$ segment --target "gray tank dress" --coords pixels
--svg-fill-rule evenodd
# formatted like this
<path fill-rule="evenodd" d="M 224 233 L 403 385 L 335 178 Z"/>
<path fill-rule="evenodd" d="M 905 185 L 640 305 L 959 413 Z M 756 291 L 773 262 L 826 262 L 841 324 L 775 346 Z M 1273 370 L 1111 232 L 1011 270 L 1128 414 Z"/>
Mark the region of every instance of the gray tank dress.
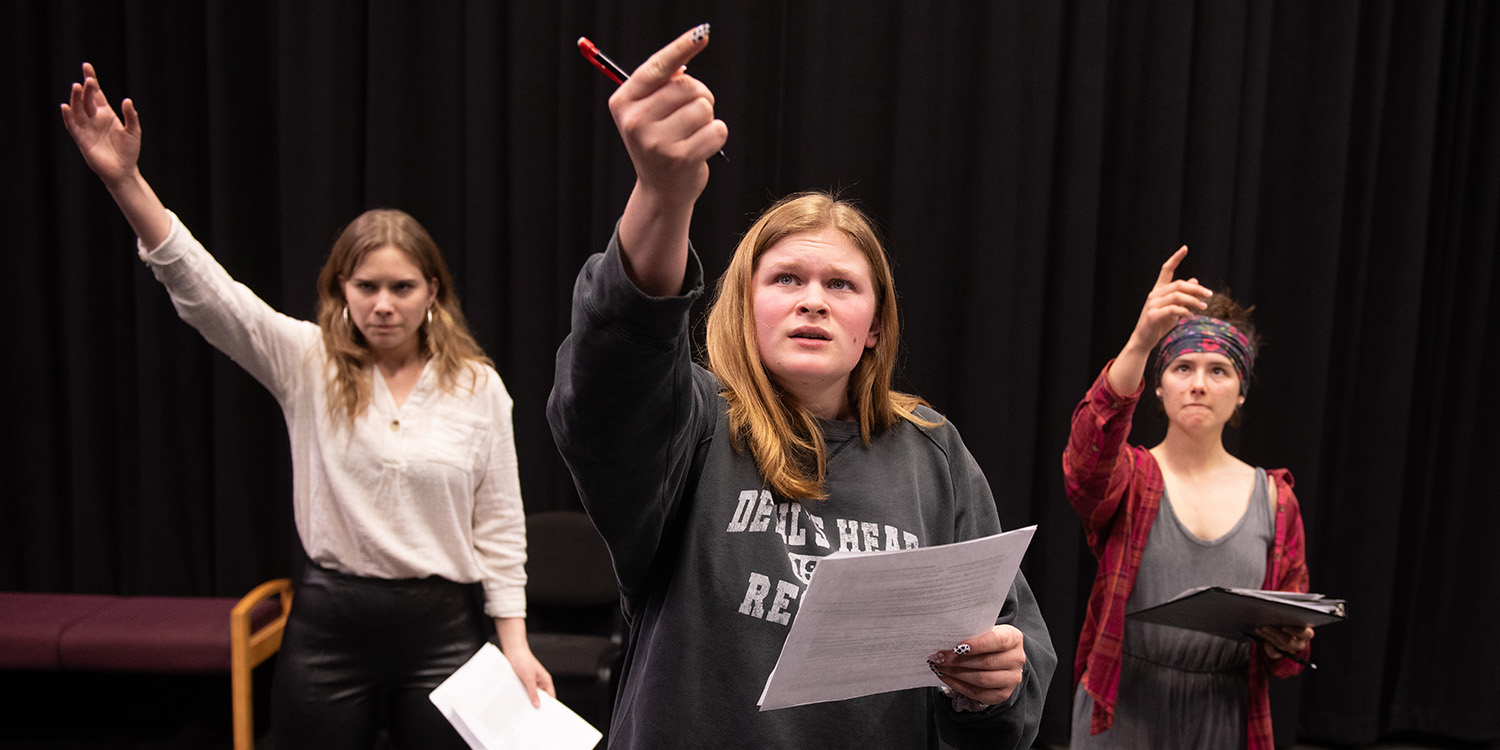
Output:
<path fill-rule="evenodd" d="M 1071 750 L 1197 748 L 1205 750 L 1244 748 L 1247 741 L 1246 714 L 1250 644 L 1172 627 L 1127 621 L 1114 725 L 1099 735 L 1088 734 L 1094 702 L 1080 684 L 1074 697 Z M 1246 512 L 1229 532 L 1214 540 L 1199 539 L 1182 525 L 1165 493 L 1145 547 L 1137 580 L 1128 602 L 1127 612 L 1158 604 L 1190 588 L 1207 585 L 1258 588 L 1264 583 L 1266 555 L 1274 539 L 1274 518 L 1270 512 L 1265 470 L 1257 467 L 1254 487 Z"/>

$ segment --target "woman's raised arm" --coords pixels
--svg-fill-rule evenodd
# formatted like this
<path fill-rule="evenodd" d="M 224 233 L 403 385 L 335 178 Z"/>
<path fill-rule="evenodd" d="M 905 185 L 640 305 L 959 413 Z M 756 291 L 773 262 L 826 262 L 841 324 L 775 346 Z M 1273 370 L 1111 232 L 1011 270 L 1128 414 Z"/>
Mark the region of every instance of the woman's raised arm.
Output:
<path fill-rule="evenodd" d="M 121 102 L 121 113 L 118 117 L 104 96 L 92 64 L 85 62 L 82 66 L 83 81 L 72 84 L 68 101 L 60 106 L 64 123 L 90 168 L 100 177 L 145 247 L 154 248 L 165 240 L 171 228 L 171 220 L 163 204 L 140 173 L 138 167 L 142 133 L 139 118 L 131 98 Z"/>
<path fill-rule="evenodd" d="M 687 62 L 707 46 L 709 27 L 705 24 L 690 30 L 648 58 L 610 97 L 609 107 L 636 170 L 637 180 L 619 226 L 620 247 L 629 276 L 641 290 L 655 297 L 681 294 L 689 246 L 688 232 L 694 203 L 708 182 L 708 158 L 721 149 L 727 138 L 727 125 L 714 117 L 712 92 L 703 83 L 683 72 Z"/>

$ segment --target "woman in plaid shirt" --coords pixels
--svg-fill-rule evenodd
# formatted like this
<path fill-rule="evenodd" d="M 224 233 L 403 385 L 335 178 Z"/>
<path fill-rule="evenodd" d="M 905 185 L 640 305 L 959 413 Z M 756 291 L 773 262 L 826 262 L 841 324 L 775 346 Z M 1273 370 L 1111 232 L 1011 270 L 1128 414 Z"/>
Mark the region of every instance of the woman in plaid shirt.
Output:
<path fill-rule="evenodd" d="M 1227 453 L 1222 441 L 1224 426 L 1237 424 L 1254 366 L 1256 337 L 1246 309 L 1192 280 L 1173 277 L 1188 248 L 1182 247 L 1165 262 L 1125 348 L 1104 369 L 1074 412 L 1069 442 L 1063 458 L 1066 492 L 1085 527 L 1088 544 L 1099 561 L 1075 662 L 1073 748 L 1273 748 L 1266 674 L 1285 676 L 1298 673 L 1307 656 L 1312 628 L 1260 628 L 1254 644 L 1125 620 L 1125 612 L 1155 605 L 1193 586 L 1217 585 L 1307 592 L 1308 585 L 1300 512 L 1289 471 L 1256 468 Z M 1136 403 L 1146 388 L 1145 373 L 1155 351 L 1154 390 L 1169 426 L 1163 442 L 1149 449 L 1126 444 Z"/>

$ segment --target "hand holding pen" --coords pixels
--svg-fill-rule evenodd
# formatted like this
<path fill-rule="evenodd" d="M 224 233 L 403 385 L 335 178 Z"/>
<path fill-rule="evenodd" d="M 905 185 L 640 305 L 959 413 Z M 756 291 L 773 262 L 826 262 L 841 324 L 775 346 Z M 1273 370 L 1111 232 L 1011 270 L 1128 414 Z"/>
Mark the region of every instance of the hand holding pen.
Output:
<path fill-rule="evenodd" d="M 713 116 L 714 95 L 703 84 L 685 73 L 686 62 L 707 46 L 709 25 L 703 24 L 689 31 L 653 55 L 632 74 L 628 74 L 586 38 L 580 37 L 577 44 L 584 57 L 620 87 L 610 98 L 610 110 L 640 174 L 642 165 L 638 149 L 627 132 L 645 124 L 634 119 L 642 115 L 642 108 L 635 105 L 646 104 L 649 119 L 676 125 L 675 136 L 667 141 L 686 141 L 688 135 L 719 140 L 718 155 L 728 161 L 721 146 L 727 135 L 727 127 Z M 664 130 L 656 135 L 674 134 L 673 130 Z M 641 128 L 643 135 L 650 135 L 650 129 Z M 697 132 L 706 125 L 707 131 Z"/>
<path fill-rule="evenodd" d="M 1272 659 L 1284 657 L 1311 669 L 1317 669 L 1316 665 L 1302 657 L 1301 653 L 1310 643 L 1316 632 L 1311 626 L 1299 626 L 1261 627 L 1245 633 L 1250 639 L 1261 643 L 1267 654 Z"/>
<path fill-rule="evenodd" d="M 714 117 L 714 97 L 708 87 L 682 70 L 686 63 L 707 46 L 709 27 L 705 24 L 689 31 L 659 50 L 627 77 L 609 99 L 609 108 L 635 169 L 637 179 L 618 225 L 619 246 L 626 270 L 639 289 L 653 296 L 680 294 L 690 251 L 689 233 L 694 206 L 709 178 L 707 159 L 724 145 L 728 132 L 726 124 Z"/>

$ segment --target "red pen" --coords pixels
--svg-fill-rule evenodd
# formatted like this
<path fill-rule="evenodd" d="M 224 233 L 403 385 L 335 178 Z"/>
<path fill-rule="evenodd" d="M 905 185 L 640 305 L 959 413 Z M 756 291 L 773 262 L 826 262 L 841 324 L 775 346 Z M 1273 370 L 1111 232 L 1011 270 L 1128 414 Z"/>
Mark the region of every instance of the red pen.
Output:
<path fill-rule="evenodd" d="M 582 55 L 592 64 L 618 85 L 622 85 L 629 76 L 624 70 L 601 51 L 589 40 L 585 37 L 578 37 L 577 45 Z M 727 162 L 730 160 L 721 148 L 717 154 Z"/>
<path fill-rule="evenodd" d="M 618 85 L 622 85 L 629 75 L 603 53 L 589 40 L 585 37 L 579 37 L 577 44 L 584 57 Z"/>

